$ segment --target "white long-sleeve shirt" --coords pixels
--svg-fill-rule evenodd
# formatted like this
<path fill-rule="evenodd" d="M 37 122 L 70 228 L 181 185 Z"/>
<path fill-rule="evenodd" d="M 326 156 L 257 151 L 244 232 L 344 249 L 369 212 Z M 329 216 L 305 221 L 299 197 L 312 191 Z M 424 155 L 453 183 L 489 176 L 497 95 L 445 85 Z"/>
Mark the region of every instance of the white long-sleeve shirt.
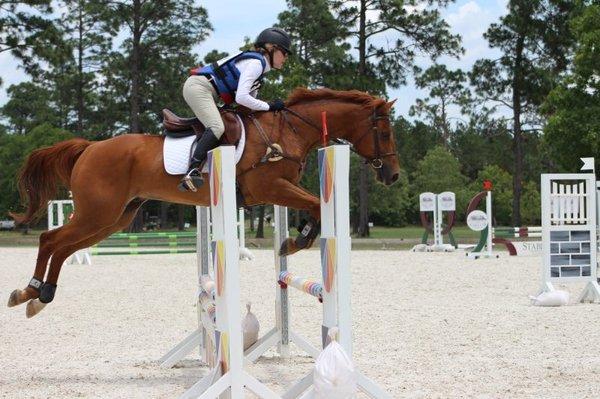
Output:
<path fill-rule="evenodd" d="M 269 110 L 269 104 L 256 98 L 258 89 L 255 85 L 258 79 L 263 73 L 262 63 L 256 59 L 244 59 L 234 63 L 240 72 L 240 76 L 236 93 L 235 101 L 241 105 L 256 111 L 265 111 Z M 267 60 L 264 72 L 265 73 L 270 70 L 270 66 Z"/>

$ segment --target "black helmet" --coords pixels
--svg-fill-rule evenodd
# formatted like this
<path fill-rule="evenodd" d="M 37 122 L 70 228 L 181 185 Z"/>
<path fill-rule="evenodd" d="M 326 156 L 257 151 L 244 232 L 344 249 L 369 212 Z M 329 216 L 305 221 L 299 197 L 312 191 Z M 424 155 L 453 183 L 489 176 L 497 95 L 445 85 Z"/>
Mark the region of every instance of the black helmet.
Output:
<path fill-rule="evenodd" d="M 286 33 L 283 29 L 275 27 L 264 29 L 256 38 L 255 45 L 257 47 L 264 47 L 265 43 L 270 43 L 282 49 L 288 53 L 292 52 L 291 51 L 291 39 L 288 33 Z"/>

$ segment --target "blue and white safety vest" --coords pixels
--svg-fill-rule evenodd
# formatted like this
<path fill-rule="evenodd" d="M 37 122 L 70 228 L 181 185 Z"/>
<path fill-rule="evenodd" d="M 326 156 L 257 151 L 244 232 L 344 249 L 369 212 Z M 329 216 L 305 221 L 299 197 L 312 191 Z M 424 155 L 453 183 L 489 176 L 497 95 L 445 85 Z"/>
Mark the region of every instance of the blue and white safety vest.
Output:
<path fill-rule="evenodd" d="M 234 102 L 240 76 L 240 72 L 234 63 L 246 59 L 256 59 L 261 62 L 263 73 L 266 67 L 266 62 L 264 57 L 260 52 L 246 51 L 228 59 L 220 64 L 216 63 L 212 63 L 208 65 L 195 68 L 190 71 L 190 75 L 203 75 L 209 77 L 218 94 L 226 105 Z M 262 74 L 257 80 L 260 81 L 262 78 Z"/>

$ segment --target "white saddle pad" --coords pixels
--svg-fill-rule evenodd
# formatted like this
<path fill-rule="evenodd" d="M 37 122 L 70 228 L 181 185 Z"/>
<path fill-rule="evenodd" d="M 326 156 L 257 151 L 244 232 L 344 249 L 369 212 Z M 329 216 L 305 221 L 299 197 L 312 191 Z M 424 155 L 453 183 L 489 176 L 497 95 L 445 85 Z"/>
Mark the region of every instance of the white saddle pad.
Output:
<path fill-rule="evenodd" d="M 179 175 L 187 173 L 192 146 L 196 145 L 195 140 L 197 136 L 194 135 L 182 138 L 178 138 L 166 137 L 163 146 L 163 152 L 164 166 L 167 173 L 173 175 Z M 236 165 L 242 157 L 245 145 L 245 129 L 240 117 L 236 114 L 241 126 L 241 136 L 235 152 L 235 161 Z M 208 165 L 205 163 L 202 170 L 203 173 L 208 173 Z"/>

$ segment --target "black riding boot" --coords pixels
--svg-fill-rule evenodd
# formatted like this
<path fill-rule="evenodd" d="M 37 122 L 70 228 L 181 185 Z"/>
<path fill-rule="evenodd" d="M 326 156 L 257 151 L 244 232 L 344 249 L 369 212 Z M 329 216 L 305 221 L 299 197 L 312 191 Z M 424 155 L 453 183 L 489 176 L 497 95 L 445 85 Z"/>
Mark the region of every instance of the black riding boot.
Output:
<path fill-rule="evenodd" d="M 178 187 L 182 191 L 197 191 L 197 187 L 200 187 L 204 182 L 201 173 L 201 167 L 207 157 L 207 152 L 215 148 L 219 144 L 219 139 L 214 134 L 211 129 L 206 129 L 205 131 L 198 140 L 192 156 L 190 160 L 190 165 L 187 174 L 182 179 Z"/>

